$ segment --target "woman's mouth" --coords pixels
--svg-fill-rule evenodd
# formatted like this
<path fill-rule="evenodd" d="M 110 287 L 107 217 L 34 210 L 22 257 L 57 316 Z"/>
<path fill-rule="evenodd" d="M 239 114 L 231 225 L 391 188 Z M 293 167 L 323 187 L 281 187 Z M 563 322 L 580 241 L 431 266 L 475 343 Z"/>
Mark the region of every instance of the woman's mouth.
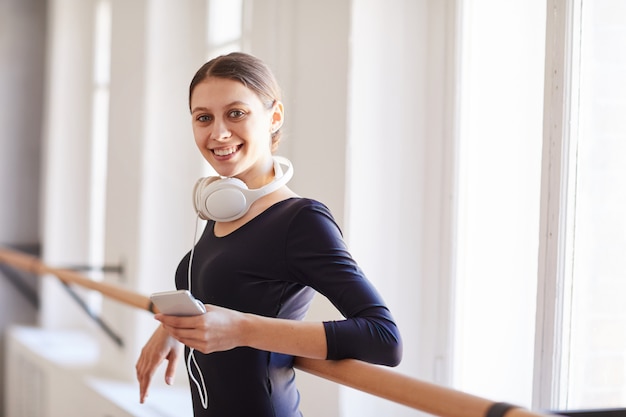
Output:
<path fill-rule="evenodd" d="M 236 152 L 240 149 L 242 145 L 236 145 L 238 146 L 234 146 L 226 148 L 217 148 L 212 150 L 212 151 L 216 156 L 225 157 L 223 156 L 228 156 L 235 153 Z"/>

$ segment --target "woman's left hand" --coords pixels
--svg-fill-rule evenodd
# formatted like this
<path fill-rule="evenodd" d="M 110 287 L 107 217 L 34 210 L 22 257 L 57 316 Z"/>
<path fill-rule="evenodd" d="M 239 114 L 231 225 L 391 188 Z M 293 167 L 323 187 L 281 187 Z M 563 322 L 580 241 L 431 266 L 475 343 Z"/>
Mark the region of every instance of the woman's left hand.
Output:
<path fill-rule="evenodd" d="M 164 329 L 173 337 L 187 346 L 205 354 L 220 351 L 226 351 L 243 345 L 243 337 L 240 326 L 244 318 L 243 313 L 212 305 L 205 305 L 206 313 L 194 316 L 176 316 L 160 314 L 154 315 L 155 319 L 161 322 Z"/>

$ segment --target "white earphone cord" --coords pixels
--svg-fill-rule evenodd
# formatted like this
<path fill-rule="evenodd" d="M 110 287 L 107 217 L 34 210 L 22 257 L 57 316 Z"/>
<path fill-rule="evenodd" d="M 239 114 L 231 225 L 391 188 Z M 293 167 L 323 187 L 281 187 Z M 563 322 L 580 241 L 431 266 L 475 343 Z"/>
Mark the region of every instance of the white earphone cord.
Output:
<path fill-rule="evenodd" d="M 195 349 L 189 348 L 190 350 L 187 359 L 187 368 L 190 378 L 196 385 L 203 409 L 208 409 L 208 395 L 203 375 L 194 355 Z M 192 248 L 190 254 L 188 269 L 188 289 L 191 293 L 192 287 L 192 283 L 191 274 L 193 257 L 195 249 L 199 219 L 199 213 L 197 213 L 195 225 L 194 235 Z M 194 376 L 192 371 L 191 364 L 192 359 L 201 381 L 201 385 Z"/>

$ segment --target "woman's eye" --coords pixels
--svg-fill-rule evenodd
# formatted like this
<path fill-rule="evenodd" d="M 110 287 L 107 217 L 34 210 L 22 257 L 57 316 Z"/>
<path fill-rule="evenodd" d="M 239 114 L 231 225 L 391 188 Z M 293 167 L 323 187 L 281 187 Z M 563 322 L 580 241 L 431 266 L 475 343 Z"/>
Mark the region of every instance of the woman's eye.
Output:
<path fill-rule="evenodd" d="M 240 110 L 233 110 L 229 112 L 229 117 L 237 119 L 242 117 L 246 114 L 242 111 Z"/>
<path fill-rule="evenodd" d="M 211 119 L 212 118 L 208 115 L 199 115 L 196 119 L 197 121 L 202 122 L 209 122 Z"/>

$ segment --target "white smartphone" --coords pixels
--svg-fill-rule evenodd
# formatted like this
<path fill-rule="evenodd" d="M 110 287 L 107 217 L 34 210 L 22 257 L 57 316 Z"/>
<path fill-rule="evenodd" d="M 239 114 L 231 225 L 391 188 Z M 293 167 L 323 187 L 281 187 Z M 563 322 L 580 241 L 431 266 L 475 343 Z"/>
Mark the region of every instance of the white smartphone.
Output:
<path fill-rule="evenodd" d="M 175 291 L 170 291 L 154 293 L 150 296 L 151 300 L 161 313 L 169 315 L 182 316 L 190 316 L 204 314 L 206 311 L 204 304 L 200 301 L 194 298 L 188 290 L 177 290 Z"/>

